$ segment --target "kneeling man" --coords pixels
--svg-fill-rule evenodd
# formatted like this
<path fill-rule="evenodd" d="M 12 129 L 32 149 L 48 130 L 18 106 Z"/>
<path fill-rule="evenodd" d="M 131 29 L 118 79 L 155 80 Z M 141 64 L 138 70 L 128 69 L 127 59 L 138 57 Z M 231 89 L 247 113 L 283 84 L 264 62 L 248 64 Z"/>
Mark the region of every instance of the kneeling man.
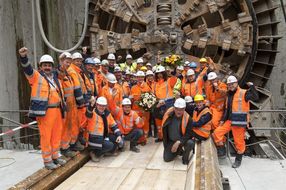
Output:
<path fill-rule="evenodd" d="M 164 161 L 169 162 L 175 159 L 176 155 L 182 155 L 183 164 L 189 164 L 189 156 L 190 152 L 194 147 L 194 142 L 189 138 L 185 136 L 187 128 L 191 129 L 192 120 L 188 113 L 185 111 L 186 103 L 184 99 L 178 98 L 175 102 L 173 107 L 169 108 L 165 114 L 164 114 L 162 126 L 163 126 L 163 139 L 164 151 L 163 155 Z"/>

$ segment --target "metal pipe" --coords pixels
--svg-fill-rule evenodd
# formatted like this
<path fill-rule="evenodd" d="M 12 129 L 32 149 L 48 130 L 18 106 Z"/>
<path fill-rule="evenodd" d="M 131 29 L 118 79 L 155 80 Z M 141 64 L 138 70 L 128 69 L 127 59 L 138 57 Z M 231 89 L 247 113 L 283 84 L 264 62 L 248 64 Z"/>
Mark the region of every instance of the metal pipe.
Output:
<path fill-rule="evenodd" d="M 274 128 L 269 127 L 271 128 L 267 127 L 269 128 L 249 128 L 246 130 L 286 130 L 286 126 L 285 128 L 281 127 L 283 128 L 278 128 L 272 127 Z"/>
<path fill-rule="evenodd" d="M 286 114 L 286 110 L 249 110 L 250 113 L 255 112 L 285 112 Z"/>
<path fill-rule="evenodd" d="M 10 128 L 14 127 L 18 127 L 20 125 L 0 125 L 0 128 L 9 127 Z M 36 127 L 38 126 L 36 125 L 30 125 Z"/>
<path fill-rule="evenodd" d="M 281 159 L 285 160 L 285 156 L 284 158 L 283 154 L 280 153 L 280 152 L 273 144 L 270 140 L 267 141 L 268 143 L 272 148 L 280 157 Z"/>
<path fill-rule="evenodd" d="M 3 119 L 11 122 L 18 125 L 24 125 L 18 122 L 8 118 L 0 115 L 0 119 L 1 117 Z"/>
<path fill-rule="evenodd" d="M 23 112 L 29 112 L 29 110 L 0 110 L 0 114 L 2 112 L 6 113 L 4 112 L 8 113 L 13 112 L 19 113 L 18 112 L 22 113 Z"/>
<path fill-rule="evenodd" d="M 34 60 L 34 66 L 36 70 L 38 69 L 37 66 L 38 68 L 37 63 L 37 55 L 36 40 L 36 36 L 35 21 L 35 11 L 34 0 L 31 0 L 32 12 L 32 30 L 33 44 Z"/>

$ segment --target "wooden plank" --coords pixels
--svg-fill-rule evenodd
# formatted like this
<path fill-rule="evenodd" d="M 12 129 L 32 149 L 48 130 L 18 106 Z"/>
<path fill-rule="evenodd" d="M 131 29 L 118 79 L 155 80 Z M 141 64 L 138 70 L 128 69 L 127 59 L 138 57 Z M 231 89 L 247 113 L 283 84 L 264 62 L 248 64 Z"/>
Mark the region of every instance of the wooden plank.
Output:
<path fill-rule="evenodd" d="M 135 168 L 137 169 L 132 169 L 129 174 L 124 180 L 120 186 L 119 185 L 119 190 L 131 190 L 135 189 L 137 184 L 141 178 L 142 174 L 144 173 L 145 169 L 139 168 Z"/>
<path fill-rule="evenodd" d="M 174 161 L 168 162 L 164 162 L 163 157 L 163 153 L 164 149 L 163 144 L 159 144 L 161 145 L 158 147 L 156 152 L 151 160 L 147 166 L 147 169 L 167 169 L 180 170 L 185 171 L 187 170 L 187 166 L 183 165 L 181 160 L 181 156 L 177 156 Z"/>
<path fill-rule="evenodd" d="M 140 153 L 134 153 L 132 152 L 128 158 L 121 166 L 123 168 L 146 168 L 151 159 L 155 153 L 159 145 L 158 143 L 151 143 L 144 146 L 139 146 L 140 150 Z"/>
<path fill-rule="evenodd" d="M 44 168 L 38 171 L 24 180 L 10 188 L 11 189 L 53 189 L 67 178 L 77 171 L 80 168 L 89 160 L 89 155 L 87 151 L 85 151 L 73 158 L 68 160 L 67 164 L 63 167 L 60 167 L 54 171 L 48 170 Z"/>
<path fill-rule="evenodd" d="M 154 187 L 158 178 L 160 174 L 160 170 L 145 170 L 143 174 L 140 178 L 139 182 L 136 185 L 136 186 L 135 190 L 143 190 L 152 189 L 152 187 Z"/>
<path fill-rule="evenodd" d="M 139 182 L 137 182 L 137 184 L 132 183 L 132 188 L 126 188 L 128 189 L 145 190 L 158 189 L 163 190 L 176 189 L 183 190 L 185 185 L 186 177 L 186 171 L 163 170 L 145 170 L 142 175 L 141 171 L 142 170 L 136 172 L 140 172 L 140 176 L 135 177 L 134 179 Z M 128 179 L 131 180 L 131 179 L 132 178 Z"/>
<path fill-rule="evenodd" d="M 56 190 L 65 190 L 70 189 L 68 190 L 79 189 L 84 189 L 88 190 L 88 189 L 92 190 L 101 189 L 104 187 L 104 189 L 114 190 L 118 189 L 120 185 L 124 180 L 128 174 L 129 174 L 131 169 L 111 168 L 100 168 L 88 167 L 84 167 L 56 188 Z"/>
<path fill-rule="evenodd" d="M 160 173 L 154 187 L 152 187 L 152 189 L 169 190 L 175 189 L 178 190 L 183 190 L 185 186 L 187 172 L 185 171 L 164 170 L 163 170 L 160 170 Z"/>

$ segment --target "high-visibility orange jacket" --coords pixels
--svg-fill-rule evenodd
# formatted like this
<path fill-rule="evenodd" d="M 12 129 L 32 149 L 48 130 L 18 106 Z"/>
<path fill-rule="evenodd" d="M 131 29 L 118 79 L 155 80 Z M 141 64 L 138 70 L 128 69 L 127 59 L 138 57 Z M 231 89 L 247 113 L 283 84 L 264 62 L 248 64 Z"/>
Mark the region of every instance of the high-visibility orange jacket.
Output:
<path fill-rule="evenodd" d="M 151 90 L 149 86 L 148 86 L 146 82 L 141 83 L 143 84 L 137 84 L 133 86 L 132 86 L 130 94 L 130 99 L 131 97 L 133 102 L 132 106 L 132 110 L 137 111 L 137 112 L 141 117 L 142 115 L 143 114 L 138 112 L 141 112 L 139 111 L 144 112 L 144 110 L 140 108 L 140 106 L 138 104 L 142 94 L 147 92 L 151 92 Z"/>
<path fill-rule="evenodd" d="M 231 123 L 232 126 L 235 126 L 248 127 L 250 117 L 249 115 L 250 105 L 249 101 L 245 101 L 245 98 L 244 98 L 247 91 L 248 90 L 242 89 L 239 87 L 238 86 L 235 95 L 234 93 L 232 104 Z M 226 105 L 226 109 L 228 109 L 227 106 L 227 102 Z M 228 101 L 226 98 L 226 102 Z"/>
<path fill-rule="evenodd" d="M 202 137 L 207 138 L 209 137 L 211 130 L 211 117 L 208 122 L 207 120 L 207 123 L 203 124 L 202 126 L 194 127 L 192 129 L 195 133 Z M 211 114 L 211 113 L 208 107 L 205 107 L 202 111 L 201 110 L 199 114 L 197 110 L 195 112 L 194 110 L 193 118 L 193 122 L 199 122 L 199 121 L 202 117 L 203 116 L 207 114 L 207 113 Z"/>
<path fill-rule="evenodd" d="M 152 82 L 147 81 L 146 83 L 153 93 L 154 90 L 155 81 L 154 83 L 154 81 Z"/>
<path fill-rule="evenodd" d="M 31 65 L 28 61 L 28 60 L 27 56 L 26 58 L 21 58 L 21 64 L 24 70 L 25 75 L 28 80 L 31 87 L 31 95 L 29 112 L 29 116 L 34 117 L 45 116 L 48 107 L 59 107 L 61 103 L 63 103 L 61 99 L 60 92 L 63 96 L 63 93 L 62 87 L 54 73 L 53 78 L 54 82 L 55 80 L 55 85 L 51 86 L 44 76 L 44 74 L 42 74 L 36 70 L 33 69 Z"/>
<path fill-rule="evenodd" d="M 86 106 L 88 103 L 92 93 L 92 85 L 91 85 L 89 80 L 86 75 L 82 72 L 81 68 L 80 68 L 73 64 L 71 64 L 69 68 L 67 70 L 68 73 L 71 77 L 75 86 L 75 95 L 78 107 Z M 82 96 L 78 96 L 81 94 L 82 94 Z"/>
<path fill-rule="evenodd" d="M 173 89 L 175 85 L 177 82 L 177 77 L 175 76 L 170 76 L 172 77 L 168 78 L 169 83 L 172 89 Z"/>
<path fill-rule="evenodd" d="M 210 105 L 210 107 L 214 107 L 215 108 L 219 111 L 223 111 L 226 98 L 227 90 L 227 85 L 225 83 L 218 81 L 218 89 L 216 90 L 213 88 L 212 84 L 208 83 L 208 84 L 205 88 L 206 95 L 206 99 L 209 101 Z"/>
<path fill-rule="evenodd" d="M 115 102 L 112 99 L 107 101 L 110 102 L 108 106 L 111 111 L 111 113 L 116 121 L 120 130 L 122 134 L 126 135 L 129 134 L 130 131 L 135 128 L 142 128 L 144 124 L 144 122 L 135 111 L 131 110 L 129 114 L 128 115 L 124 114 L 124 113 L 123 109 L 117 106 L 116 106 Z"/>
<path fill-rule="evenodd" d="M 181 93 L 184 96 L 189 96 L 193 97 L 197 94 L 203 94 L 203 79 L 201 77 L 197 77 L 197 79 L 195 81 L 191 82 L 186 81 L 186 82 L 182 84 Z"/>
<path fill-rule="evenodd" d="M 88 143 L 91 148 L 96 149 L 102 149 L 102 144 L 104 140 L 107 136 L 104 136 L 108 134 L 104 134 L 104 123 L 102 116 L 98 114 L 96 110 L 94 112 L 93 109 L 89 105 L 86 112 L 86 116 L 88 119 L 87 127 L 89 134 L 89 138 Z M 108 128 L 108 133 L 112 133 L 112 132 L 116 135 L 114 136 L 119 136 L 122 134 L 121 133 L 114 119 L 110 113 L 110 112 L 106 110 L 104 111 L 104 115 L 103 117 L 106 117 Z"/>
<path fill-rule="evenodd" d="M 157 98 L 160 99 L 164 100 L 165 99 L 172 99 L 173 97 L 173 91 L 168 81 L 165 81 L 162 79 L 160 80 L 156 82 L 155 82 L 153 91 Z"/>
<path fill-rule="evenodd" d="M 184 113 L 182 117 L 181 127 L 182 135 L 185 135 L 186 131 L 186 129 L 189 119 L 189 115 L 185 110 Z M 167 120 L 170 119 L 171 119 L 170 114 L 172 114 L 174 111 L 174 107 L 170 107 L 166 112 L 163 117 L 162 123 L 163 129 L 164 131 L 164 126 L 165 128 L 168 123 Z M 173 126 L 168 126 L 171 127 Z"/>
<path fill-rule="evenodd" d="M 114 100 L 117 106 L 121 107 L 121 103 L 123 98 L 123 93 L 121 88 L 119 88 L 116 84 L 111 90 L 108 85 L 105 85 L 102 89 L 100 93 L 100 96 L 102 96 L 106 98 L 107 100 L 111 98 L 112 99 Z"/>
<path fill-rule="evenodd" d="M 107 80 L 104 74 L 99 71 L 95 74 L 96 76 L 96 81 L 98 89 L 98 94 L 100 94 L 102 90 L 103 87 L 107 84 Z"/>
<path fill-rule="evenodd" d="M 124 82 L 118 83 L 116 83 L 116 86 L 121 89 L 124 97 L 129 97 L 130 93 L 130 89 L 129 85 L 125 80 Z"/>

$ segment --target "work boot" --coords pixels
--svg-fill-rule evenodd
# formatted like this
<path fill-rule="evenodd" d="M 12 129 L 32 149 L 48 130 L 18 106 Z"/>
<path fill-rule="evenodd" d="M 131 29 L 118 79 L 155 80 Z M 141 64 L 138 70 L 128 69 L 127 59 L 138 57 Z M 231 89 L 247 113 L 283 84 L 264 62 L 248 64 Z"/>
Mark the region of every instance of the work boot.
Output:
<path fill-rule="evenodd" d="M 56 158 L 58 159 L 53 159 L 54 164 L 57 164 L 63 166 L 67 163 L 67 161 L 61 158 Z"/>
<path fill-rule="evenodd" d="M 103 156 L 104 155 L 99 156 L 96 156 L 94 152 L 91 151 L 90 154 L 91 160 L 94 162 L 99 162 Z"/>
<path fill-rule="evenodd" d="M 135 146 L 131 146 L 133 147 L 130 147 L 130 151 L 132 151 L 136 153 L 139 153 L 140 151 L 140 149 Z"/>
<path fill-rule="evenodd" d="M 217 152 L 218 158 L 222 159 L 225 158 L 226 158 L 226 151 L 225 146 L 218 146 L 217 148 Z"/>
<path fill-rule="evenodd" d="M 115 151 L 113 152 L 108 152 L 103 155 L 107 156 L 118 156 L 119 154 L 119 152 Z"/>
<path fill-rule="evenodd" d="M 236 161 L 232 164 L 232 168 L 236 168 L 240 167 L 242 159 L 243 154 L 237 154 L 235 160 Z"/>
<path fill-rule="evenodd" d="M 72 157 L 76 156 L 76 152 L 72 151 L 68 148 L 69 149 L 61 149 L 61 154 L 66 157 L 68 158 L 72 158 Z"/>
<path fill-rule="evenodd" d="M 123 146 L 122 148 L 118 148 L 119 153 L 120 152 L 124 152 L 125 150 L 125 148 Z"/>
<path fill-rule="evenodd" d="M 83 135 L 83 132 L 80 132 L 78 136 L 78 141 L 79 141 L 81 145 L 85 145 L 86 143 L 86 141 Z"/>
<path fill-rule="evenodd" d="M 134 143 L 130 142 L 130 151 L 132 151 L 136 153 L 139 153 L 140 151 L 140 149 L 136 147 L 136 143 Z"/>
<path fill-rule="evenodd" d="M 70 146 L 70 150 L 75 151 L 83 151 L 85 149 L 85 145 L 84 147 L 78 140 L 75 144 L 71 144 Z"/>
<path fill-rule="evenodd" d="M 58 168 L 60 166 L 56 165 L 53 161 L 48 162 L 44 163 L 45 168 L 49 170 L 54 170 Z"/>
<path fill-rule="evenodd" d="M 158 143 L 164 141 L 161 139 L 157 138 L 155 141 L 155 143 Z"/>

